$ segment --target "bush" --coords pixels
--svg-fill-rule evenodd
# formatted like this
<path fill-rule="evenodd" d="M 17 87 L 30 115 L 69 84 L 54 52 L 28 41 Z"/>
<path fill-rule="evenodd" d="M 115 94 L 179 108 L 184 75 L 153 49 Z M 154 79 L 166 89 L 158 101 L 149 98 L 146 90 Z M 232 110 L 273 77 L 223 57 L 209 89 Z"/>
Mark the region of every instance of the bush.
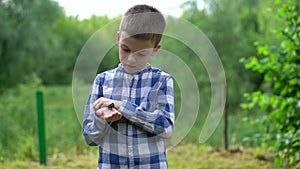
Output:
<path fill-rule="evenodd" d="M 300 67 L 300 58 L 300 4 L 293 0 L 286 0 L 284 1 L 279 0 L 275 1 L 282 6 L 278 9 L 277 14 L 283 27 L 275 32 L 281 38 L 281 42 L 280 46 L 273 46 L 256 42 L 257 48 L 257 52 L 260 57 L 252 57 L 248 60 L 243 60 L 247 68 L 257 72 L 264 76 L 264 88 L 250 94 L 245 94 L 245 96 L 249 101 L 241 106 L 247 109 L 252 109 L 256 106 L 260 108 L 260 111 L 267 114 L 266 119 L 262 121 L 265 131 L 261 136 L 262 145 L 277 152 L 278 156 L 275 162 L 279 165 L 283 165 L 285 164 L 293 166 L 300 167 L 300 155 L 299 151 L 300 147 Z"/>

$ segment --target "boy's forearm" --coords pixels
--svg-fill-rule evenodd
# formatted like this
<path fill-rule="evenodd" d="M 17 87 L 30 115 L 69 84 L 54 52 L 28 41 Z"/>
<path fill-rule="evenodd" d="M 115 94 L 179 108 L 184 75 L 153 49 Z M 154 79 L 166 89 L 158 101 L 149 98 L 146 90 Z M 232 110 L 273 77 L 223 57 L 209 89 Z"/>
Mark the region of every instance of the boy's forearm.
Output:
<path fill-rule="evenodd" d="M 119 110 L 123 115 L 126 118 L 142 128 L 146 131 L 152 134 L 157 135 L 161 137 L 166 138 L 170 137 L 173 131 L 174 125 L 174 113 L 173 111 L 169 112 L 165 110 L 161 109 L 157 109 L 152 112 L 149 112 L 144 110 L 140 107 L 132 103 L 125 101 L 124 101 Z"/>
<path fill-rule="evenodd" d="M 159 136 L 166 138 L 170 137 L 173 131 L 175 118 L 174 111 L 174 101 L 173 82 L 172 78 L 167 78 L 160 87 L 157 93 L 157 95 L 147 99 L 150 100 L 155 100 L 155 108 L 151 110 L 147 110 L 144 108 L 128 101 L 123 101 L 123 102 L 119 109 L 123 116 L 133 122 L 137 125 L 141 127 L 146 131 Z"/>

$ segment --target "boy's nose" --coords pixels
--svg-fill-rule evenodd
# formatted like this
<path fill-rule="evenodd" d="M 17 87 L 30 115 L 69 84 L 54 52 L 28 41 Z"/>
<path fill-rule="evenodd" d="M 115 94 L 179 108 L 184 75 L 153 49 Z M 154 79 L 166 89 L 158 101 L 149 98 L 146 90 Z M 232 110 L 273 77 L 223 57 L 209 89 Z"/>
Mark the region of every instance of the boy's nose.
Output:
<path fill-rule="evenodd" d="M 128 61 L 135 62 L 136 60 L 134 54 L 130 54 L 128 57 Z"/>

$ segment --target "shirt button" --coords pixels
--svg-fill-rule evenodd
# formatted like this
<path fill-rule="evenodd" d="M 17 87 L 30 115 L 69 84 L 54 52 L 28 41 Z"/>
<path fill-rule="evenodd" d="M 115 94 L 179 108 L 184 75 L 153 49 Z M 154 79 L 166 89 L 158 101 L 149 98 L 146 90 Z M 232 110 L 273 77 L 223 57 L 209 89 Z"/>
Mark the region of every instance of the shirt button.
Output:
<path fill-rule="evenodd" d="M 133 148 L 134 147 L 130 146 L 128 148 L 128 154 L 131 155 L 133 154 Z"/>

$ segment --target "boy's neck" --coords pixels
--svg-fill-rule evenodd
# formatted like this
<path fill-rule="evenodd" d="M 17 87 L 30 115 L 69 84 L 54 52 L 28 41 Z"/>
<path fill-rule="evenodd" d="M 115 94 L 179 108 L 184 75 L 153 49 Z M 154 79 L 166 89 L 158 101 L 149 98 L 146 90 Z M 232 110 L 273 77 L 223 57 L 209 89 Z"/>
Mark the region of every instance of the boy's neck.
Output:
<path fill-rule="evenodd" d="M 121 62 L 118 67 L 119 68 L 123 69 L 121 70 L 128 74 L 133 75 L 142 73 L 146 70 L 150 69 L 151 67 L 151 65 L 149 63 L 143 68 L 139 71 L 134 73 L 129 73 L 127 72 L 122 64 Z"/>

